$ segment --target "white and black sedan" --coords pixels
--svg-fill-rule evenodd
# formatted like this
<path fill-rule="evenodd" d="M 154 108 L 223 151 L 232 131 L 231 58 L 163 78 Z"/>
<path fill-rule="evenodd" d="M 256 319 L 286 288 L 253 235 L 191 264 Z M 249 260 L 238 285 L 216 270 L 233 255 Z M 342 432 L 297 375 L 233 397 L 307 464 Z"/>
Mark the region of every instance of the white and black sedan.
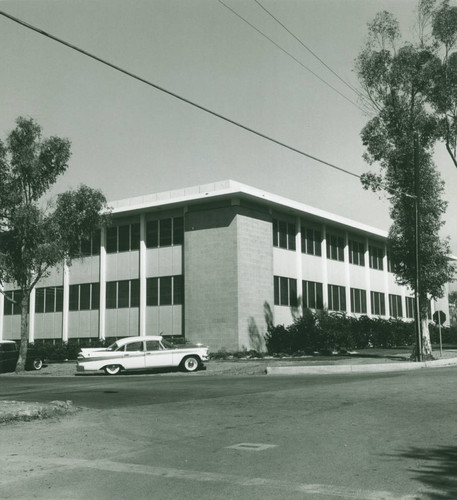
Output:
<path fill-rule="evenodd" d="M 203 362 L 208 359 L 208 347 L 190 344 L 175 345 L 169 342 L 161 336 L 137 336 L 119 339 L 107 348 L 82 348 L 78 356 L 76 368 L 77 372 L 104 370 L 108 375 L 116 375 L 122 371 L 145 370 L 157 368 L 179 368 L 188 372 L 194 372 L 203 367 Z"/>

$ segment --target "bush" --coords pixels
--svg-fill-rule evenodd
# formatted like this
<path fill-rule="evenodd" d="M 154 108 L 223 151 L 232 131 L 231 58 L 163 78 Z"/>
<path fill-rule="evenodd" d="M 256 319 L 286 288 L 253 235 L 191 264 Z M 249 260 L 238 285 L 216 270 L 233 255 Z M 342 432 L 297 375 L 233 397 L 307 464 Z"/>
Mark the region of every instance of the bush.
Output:
<path fill-rule="evenodd" d="M 364 315 L 358 318 L 350 317 L 343 313 L 305 310 L 302 316 L 297 318 L 292 325 L 286 327 L 282 325 L 270 325 L 265 337 L 268 354 L 284 353 L 290 355 L 299 352 L 310 353 L 319 352 L 323 353 L 342 352 L 353 349 L 361 349 L 369 347 L 381 347 L 385 348 L 409 345 L 414 344 L 415 330 L 414 323 L 394 319 L 370 318 Z M 457 329 L 454 329 L 453 334 L 449 333 L 446 338 L 453 339 L 457 344 Z"/>
<path fill-rule="evenodd" d="M 103 347 L 112 343 L 107 341 L 101 341 L 98 339 L 71 339 L 67 342 L 63 342 L 59 339 L 54 340 L 47 340 L 30 345 L 44 360 L 55 361 L 76 360 L 79 352 L 82 347 Z"/>

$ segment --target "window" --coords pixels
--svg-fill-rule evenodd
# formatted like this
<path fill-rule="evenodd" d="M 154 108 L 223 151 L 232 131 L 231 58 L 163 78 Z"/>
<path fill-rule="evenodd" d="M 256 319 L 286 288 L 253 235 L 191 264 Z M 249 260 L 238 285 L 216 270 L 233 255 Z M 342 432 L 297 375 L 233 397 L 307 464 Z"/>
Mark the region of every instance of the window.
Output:
<path fill-rule="evenodd" d="M 274 301 L 275 305 L 290 306 L 298 306 L 297 293 L 297 280 L 290 278 L 284 277 L 274 276 Z"/>
<path fill-rule="evenodd" d="M 85 256 L 98 255 L 100 254 L 101 238 L 101 232 L 102 231 L 98 230 L 91 233 L 91 235 L 87 238 L 81 238 L 81 255 Z"/>
<path fill-rule="evenodd" d="M 273 246 L 286 249 L 292 250 L 296 250 L 295 235 L 295 224 L 277 220 L 273 218 Z"/>
<path fill-rule="evenodd" d="M 106 305 L 107 309 L 138 307 L 139 305 L 139 280 L 124 280 L 120 281 L 106 282 Z"/>
<path fill-rule="evenodd" d="M 351 312 L 354 313 L 367 314 L 367 308 L 366 291 L 362 289 L 350 288 L 351 300 Z"/>
<path fill-rule="evenodd" d="M 22 292 L 18 290 L 13 291 L 5 292 L 4 307 L 4 315 L 17 315 L 21 314 L 21 310 Z M 13 299 L 14 303 L 11 301 Z"/>
<path fill-rule="evenodd" d="M 383 265 L 384 251 L 382 248 L 371 245 L 369 245 L 370 268 L 378 270 L 383 270 Z"/>
<path fill-rule="evenodd" d="M 401 296 L 397 295 L 389 294 L 389 306 L 390 316 L 395 318 L 404 316 L 403 315 L 402 308 L 402 300 Z"/>
<path fill-rule="evenodd" d="M 346 311 L 346 295 L 344 286 L 333 285 L 329 284 L 328 287 L 328 298 L 329 310 L 338 311 Z"/>
<path fill-rule="evenodd" d="M 98 310 L 100 301 L 100 287 L 99 283 L 86 283 L 84 284 L 78 284 L 70 285 L 69 290 L 69 311 L 90 310 Z"/>
<path fill-rule="evenodd" d="M 344 241 L 343 237 L 331 234 L 327 234 L 327 258 L 334 260 L 340 261 L 344 261 Z"/>
<path fill-rule="evenodd" d="M 349 263 L 361 266 L 365 266 L 365 247 L 364 243 L 354 240 L 348 240 L 349 248 Z"/>
<path fill-rule="evenodd" d="M 412 297 L 406 297 L 406 317 L 409 318 L 414 318 L 415 316 L 415 299 Z"/>
<path fill-rule="evenodd" d="M 139 249 L 140 239 L 140 226 L 139 222 L 134 224 L 124 225 L 113 227 L 109 227 L 107 230 L 107 242 L 106 249 L 107 253 L 113 253 L 137 250 Z"/>
<path fill-rule="evenodd" d="M 176 245 L 182 245 L 184 240 L 184 221 L 183 217 L 176 217 L 174 218 L 156 220 L 149 220 L 146 224 L 146 246 L 149 248 L 155 248 Z"/>
<path fill-rule="evenodd" d="M 57 287 L 53 287 L 37 288 L 35 291 L 35 313 L 63 312 L 63 289 L 62 285 Z"/>
<path fill-rule="evenodd" d="M 304 308 L 319 309 L 323 309 L 323 284 L 318 282 L 306 281 L 302 281 L 302 300 Z"/>
<path fill-rule="evenodd" d="M 371 313 L 376 315 L 380 315 L 384 316 L 386 314 L 385 305 L 385 298 L 384 293 L 371 291 Z"/>
<path fill-rule="evenodd" d="M 302 252 L 310 255 L 321 256 L 321 244 L 322 240 L 321 231 L 310 228 L 308 228 L 301 226 L 301 236 Z"/>
<path fill-rule="evenodd" d="M 184 281 L 182 275 L 175 275 L 177 276 L 172 276 L 148 278 L 146 288 L 147 292 L 146 299 L 146 303 L 148 306 L 169 305 L 182 305 L 184 302 Z"/>

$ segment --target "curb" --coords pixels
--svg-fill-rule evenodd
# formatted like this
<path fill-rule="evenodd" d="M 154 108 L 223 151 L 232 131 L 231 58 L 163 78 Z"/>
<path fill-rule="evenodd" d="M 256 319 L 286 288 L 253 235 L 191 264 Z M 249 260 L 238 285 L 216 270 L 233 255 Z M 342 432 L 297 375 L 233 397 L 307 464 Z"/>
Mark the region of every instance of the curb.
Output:
<path fill-rule="evenodd" d="M 429 368 L 433 368 L 457 366 L 457 358 L 451 358 L 438 360 L 421 362 L 405 362 L 377 364 L 355 365 L 329 365 L 307 366 L 267 367 L 265 371 L 266 375 L 301 375 L 324 374 L 370 373 L 394 372 L 401 371 L 408 371 Z"/>

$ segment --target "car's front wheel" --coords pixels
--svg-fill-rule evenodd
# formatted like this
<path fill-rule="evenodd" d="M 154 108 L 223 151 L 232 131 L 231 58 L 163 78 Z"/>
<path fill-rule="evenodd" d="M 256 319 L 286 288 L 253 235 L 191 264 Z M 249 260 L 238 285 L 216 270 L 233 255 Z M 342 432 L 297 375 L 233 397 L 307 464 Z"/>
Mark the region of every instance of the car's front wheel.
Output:
<path fill-rule="evenodd" d="M 42 366 L 43 368 L 43 363 L 42 359 L 38 358 L 35 358 L 32 363 L 32 369 L 35 370 L 41 370 Z"/>
<path fill-rule="evenodd" d="M 186 358 L 185 358 L 182 363 L 182 368 L 187 372 L 193 372 L 197 371 L 200 365 L 200 361 L 198 357 L 194 356 L 190 356 Z"/>
<path fill-rule="evenodd" d="M 105 373 L 109 375 L 116 375 L 120 373 L 121 369 L 122 368 L 118 365 L 108 365 L 104 367 L 104 369 Z"/>

